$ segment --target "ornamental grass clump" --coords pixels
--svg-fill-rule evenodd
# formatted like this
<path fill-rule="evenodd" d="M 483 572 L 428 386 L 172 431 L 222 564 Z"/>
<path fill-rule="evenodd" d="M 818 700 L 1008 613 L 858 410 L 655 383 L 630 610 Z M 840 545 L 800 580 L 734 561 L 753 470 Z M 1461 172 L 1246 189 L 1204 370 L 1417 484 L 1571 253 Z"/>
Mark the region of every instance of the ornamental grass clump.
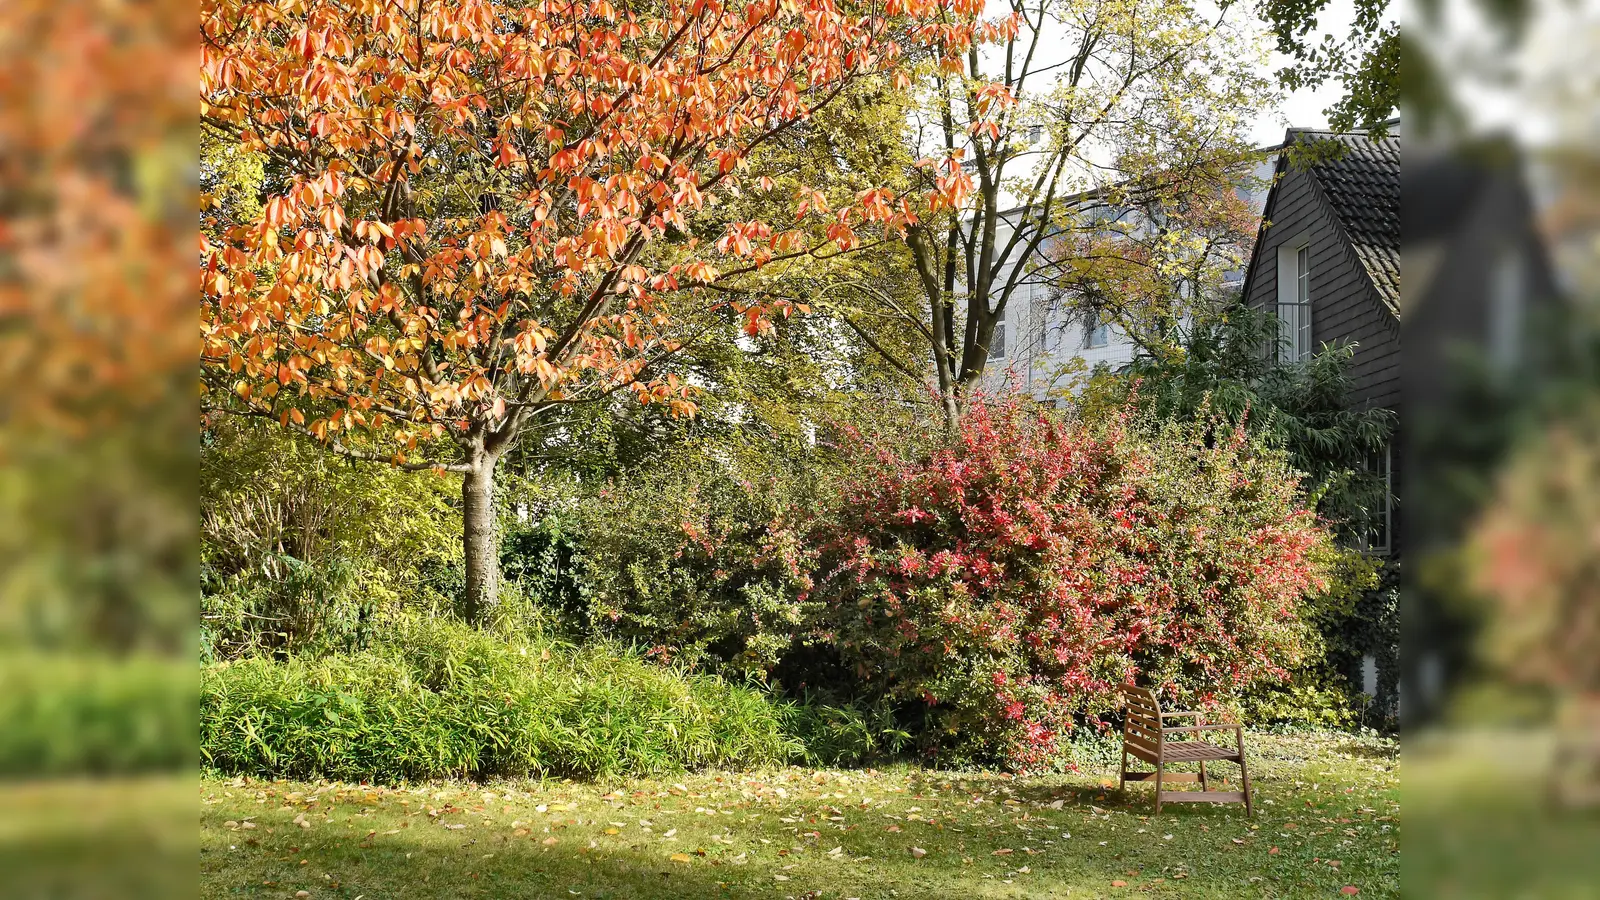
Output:
<path fill-rule="evenodd" d="M 865 688 L 922 712 L 924 752 L 947 762 L 998 762 L 1021 769 L 1055 765 L 1073 729 L 1114 709 L 1117 685 L 1136 680 L 1185 703 L 1222 704 L 1253 684 L 1282 679 L 1305 656 L 1314 637 L 1304 622 L 1307 601 L 1327 589 L 1328 571 L 1338 551 L 1300 494 L 1298 478 L 1281 456 L 1235 428 L 1205 422 L 1153 423 L 1123 414 L 1098 423 L 1070 420 L 1013 403 L 972 405 L 952 440 L 928 452 L 853 440 L 861 464 L 844 484 L 837 513 L 818 523 L 813 536 L 818 557 L 812 600 L 823 604 L 817 641 L 833 644 Z"/>
<path fill-rule="evenodd" d="M 433 623 L 407 627 L 373 650 L 320 658 L 252 658 L 209 666 L 202 674 L 201 739 L 203 764 L 226 773 L 389 782 L 448 777 L 535 776 L 593 778 L 664 773 L 711 766 L 754 766 L 785 763 L 799 749 L 780 729 L 780 713 L 762 693 L 708 676 L 682 675 L 601 645 L 579 649 L 474 630 L 457 624 Z"/>

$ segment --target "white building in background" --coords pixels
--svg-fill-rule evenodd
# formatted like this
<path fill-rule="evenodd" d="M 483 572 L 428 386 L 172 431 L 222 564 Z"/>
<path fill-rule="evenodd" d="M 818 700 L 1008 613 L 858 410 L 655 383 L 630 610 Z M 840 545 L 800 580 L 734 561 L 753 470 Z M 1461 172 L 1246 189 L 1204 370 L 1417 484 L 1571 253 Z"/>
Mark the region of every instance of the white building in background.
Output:
<path fill-rule="evenodd" d="M 1002 321 L 997 324 L 983 383 L 987 392 L 1025 391 L 1038 402 L 1060 401 L 1081 387 L 1080 376 L 1101 367 L 1116 370 L 1133 361 L 1137 347 L 1119 327 L 1095 320 L 1092 314 L 1064 308 L 1047 284 L 1030 282 L 1019 285 L 1008 304 Z M 1264 148 L 1269 154 L 1257 164 L 1244 190 L 1255 215 L 1259 217 L 1265 205 L 1276 166 L 1277 147 Z M 1236 291 L 1244 285 L 1244 264 L 1224 276 L 1223 286 Z"/>

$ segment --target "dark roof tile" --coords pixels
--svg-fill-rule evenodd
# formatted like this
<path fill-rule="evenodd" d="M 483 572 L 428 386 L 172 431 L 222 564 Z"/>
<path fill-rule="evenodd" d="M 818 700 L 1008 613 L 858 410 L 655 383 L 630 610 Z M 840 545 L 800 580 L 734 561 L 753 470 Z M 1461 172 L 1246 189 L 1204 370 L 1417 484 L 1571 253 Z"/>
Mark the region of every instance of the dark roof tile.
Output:
<path fill-rule="evenodd" d="M 1400 140 L 1396 129 L 1381 139 L 1375 139 L 1363 132 L 1339 133 L 1295 129 L 1295 139 L 1332 140 L 1342 145 L 1345 151 L 1332 160 L 1316 164 L 1311 170 L 1380 297 L 1396 315 L 1399 311 L 1400 208 Z"/>

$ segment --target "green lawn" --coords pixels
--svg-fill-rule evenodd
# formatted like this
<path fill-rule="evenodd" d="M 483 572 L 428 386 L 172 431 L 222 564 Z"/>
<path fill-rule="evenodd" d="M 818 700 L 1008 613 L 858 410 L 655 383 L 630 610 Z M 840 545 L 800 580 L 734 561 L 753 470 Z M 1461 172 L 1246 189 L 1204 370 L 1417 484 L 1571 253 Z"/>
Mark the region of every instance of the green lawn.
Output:
<path fill-rule="evenodd" d="M 1398 761 L 1394 743 L 1348 736 L 1250 736 L 1257 816 L 1247 820 L 1240 806 L 1176 805 L 1152 817 L 1149 785 L 1132 785 L 1124 796 L 1104 786 L 1105 773 L 1027 778 L 895 768 L 891 770 L 712 772 L 662 779 L 584 785 L 566 782 L 438 783 L 400 788 L 202 777 L 201 896 L 367 898 L 429 897 L 674 898 L 1042 898 L 1122 895 L 1206 897 L 1339 897 L 1348 885 L 1365 897 L 1399 896 Z"/>
<path fill-rule="evenodd" d="M 1405 887 L 1408 896 L 1494 900 L 1600 900 L 1600 809 L 1564 809 L 1549 802 L 1548 762 L 1553 743 L 1549 731 L 1500 731 L 1422 734 L 1408 744 L 1406 784 L 1409 837 L 1406 846 Z"/>

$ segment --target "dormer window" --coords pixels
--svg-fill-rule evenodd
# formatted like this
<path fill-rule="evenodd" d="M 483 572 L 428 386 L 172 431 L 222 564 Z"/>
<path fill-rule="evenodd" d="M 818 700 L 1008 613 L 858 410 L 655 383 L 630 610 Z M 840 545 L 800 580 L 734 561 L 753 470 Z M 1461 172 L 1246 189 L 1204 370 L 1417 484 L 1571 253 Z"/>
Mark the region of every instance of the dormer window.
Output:
<path fill-rule="evenodd" d="M 1298 241 L 1280 248 L 1278 256 L 1279 271 L 1276 313 L 1279 326 L 1278 358 L 1280 362 L 1291 363 L 1310 359 L 1314 353 L 1311 299 L 1309 293 L 1309 241 Z"/>

